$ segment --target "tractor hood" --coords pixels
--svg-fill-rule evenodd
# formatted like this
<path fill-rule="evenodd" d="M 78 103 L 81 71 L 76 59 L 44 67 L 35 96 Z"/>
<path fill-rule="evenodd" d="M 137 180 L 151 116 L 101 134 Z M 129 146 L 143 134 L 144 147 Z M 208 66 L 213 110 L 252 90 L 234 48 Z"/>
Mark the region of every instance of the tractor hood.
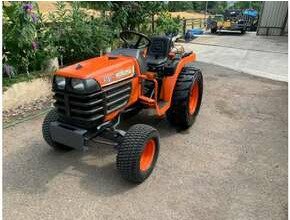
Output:
<path fill-rule="evenodd" d="M 102 87 L 134 76 L 134 66 L 135 62 L 133 58 L 129 57 L 119 56 L 108 56 L 106 55 L 104 56 L 90 59 L 68 66 L 57 71 L 56 75 L 73 78 L 83 79 L 94 78 Z"/>

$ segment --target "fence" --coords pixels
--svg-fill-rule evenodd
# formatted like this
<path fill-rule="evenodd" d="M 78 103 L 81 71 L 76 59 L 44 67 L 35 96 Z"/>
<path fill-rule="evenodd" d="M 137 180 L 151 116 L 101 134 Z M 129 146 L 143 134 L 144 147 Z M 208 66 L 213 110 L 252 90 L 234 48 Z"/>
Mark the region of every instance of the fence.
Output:
<path fill-rule="evenodd" d="M 187 31 L 187 30 L 191 29 L 200 28 L 205 28 L 206 26 L 206 20 L 208 19 L 204 18 L 194 18 L 192 19 L 182 19 L 181 24 L 183 28 L 183 33 L 184 35 Z"/>

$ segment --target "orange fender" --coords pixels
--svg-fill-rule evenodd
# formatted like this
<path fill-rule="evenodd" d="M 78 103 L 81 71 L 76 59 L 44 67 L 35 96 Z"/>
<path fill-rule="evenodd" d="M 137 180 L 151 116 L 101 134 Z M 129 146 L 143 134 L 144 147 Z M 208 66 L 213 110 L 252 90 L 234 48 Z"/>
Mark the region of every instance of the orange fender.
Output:
<path fill-rule="evenodd" d="M 181 60 L 177 66 L 177 67 L 174 74 L 173 75 L 168 77 L 164 77 L 162 85 L 161 96 L 162 99 L 171 103 L 171 101 L 173 94 L 176 82 L 183 67 L 187 64 L 196 60 L 196 55 L 197 54 L 193 53 L 192 54 L 182 59 Z"/>

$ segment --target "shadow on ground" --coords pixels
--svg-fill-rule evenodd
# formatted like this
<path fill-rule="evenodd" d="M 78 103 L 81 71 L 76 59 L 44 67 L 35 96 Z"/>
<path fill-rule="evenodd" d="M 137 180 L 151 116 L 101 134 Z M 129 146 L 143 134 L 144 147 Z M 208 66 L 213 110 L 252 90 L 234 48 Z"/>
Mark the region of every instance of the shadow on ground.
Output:
<path fill-rule="evenodd" d="M 84 190 L 88 190 L 90 194 L 110 196 L 129 190 L 137 186 L 137 185 L 129 183 L 121 178 L 115 166 L 115 159 L 117 151 L 111 146 L 90 143 L 89 150 L 83 152 L 74 150 L 67 152 L 51 150 L 48 146 L 41 138 L 36 142 L 25 143 L 25 146 L 15 153 L 12 157 L 4 159 L 4 163 L 8 165 L 9 173 L 4 172 L 4 190 L 9 191 L 20 190 L 24 193 L 37 194 L 46 192 L 48 189 L 47 185 L 60 174 L 63 173 L 68 176 L 72 176 L 77 175 L 81 179 L 80 184 Z M 156 128 L 159 132 L 162 139 L 175 134 L 179 131 L 170 125 L 165 118 L 161 119 L 157 117 L 149 109 L 144 111 L 126 120 L 121 119 L 121 123 L 118 129 L 128 130 L 133 125 L 139 123 L 147 124 Z M 100 164 L 95 165 L 94 160 L 100 161 L 107 157 L 111 158 L 110 163 Z M 29 158 L 24 163 L 23 158 Z M 74 171 L 72 172 L 66 172 L 67 169 Z M 187 130 L 180 132 L 186 134 Z M 36 155 L 31 155 L 36 151 Z"/>

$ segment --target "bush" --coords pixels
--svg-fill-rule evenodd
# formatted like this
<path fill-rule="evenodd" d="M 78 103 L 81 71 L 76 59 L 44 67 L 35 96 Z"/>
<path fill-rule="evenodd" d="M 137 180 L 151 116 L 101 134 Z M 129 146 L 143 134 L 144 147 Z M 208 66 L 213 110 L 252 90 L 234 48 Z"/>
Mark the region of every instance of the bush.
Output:
<path fill-rule="evenodd" d="M 97 56 L 101 49 L 105 49 L 106 47 L 110 46 L 114 38 L 114 31 L 106 26 L 106 19 L 100 18 L 94 18 L 87 15 L 80 7 L 80 2 L 72 2 L 72 10 L 65 9 L 65 2 L 57 2 L 56 4 L 57 8 L 55 13 L 50 14 L 50 19 L 53 23 L 52 25 L 54 41 L 61 56 L 61 63 L 67 64 L 78 61 Z"/>
<path fill-rule="evenodd" d="M 11 78 L 18 74 L 36 72 L 42 69 L 48 59 L 58 57 L 62 64 L 68 64 L 96 56 L 104 49 L 112 45 L 116 37 L 116 32 L 110 20 L 106 18 L 93 18 L 86 14 L 80 7 L 80 2 L 72 2 L 72 11 L 65 8 L 66 2 L 56 2 L 57 10 L 49 15 L 49 22 L 44 23 L 42 15 L 39 12 L 37 3 L 33 1 L 30 5 L 23 2 L 9 2 L 9 5 L 3 5 L 3 17 L 4 21 L 3 30 L 3 76 Z"/>
<path fill-rule="evenodd" d="M 11 77 L 15 74 L 10 73 L 14 73 L 24 72 L 29 76 L 29 72 L 38 69 L 41 65 L 41 59 L 37 59 L 42 56 L 39 49 L 40 28 L 39 19 L 39 14 L 32 12 L 33 7 L 37 7 L 36 3 L 30 4 L 25 4 L 21 2 L 10 2 L 10 6 L 3 6 L 3 18 L 4 22 L 3 29 L 3 61 L 2 61 L 4 69 L 3 70 L 4 75 Z"/>
<path fill-rule="evenodd" d="M 170 14 L 168 12 L 164 12 L 162 13 L 161 13 L 156 22 L 157 26 L 156 31 L 159 33 L 164 33 L 168 35 L 169 34 L 173 34 L 173 35 L 178 33 L 181 26 L 180 23 L 180 19 L 178 18 L 172 18 Z"/>

